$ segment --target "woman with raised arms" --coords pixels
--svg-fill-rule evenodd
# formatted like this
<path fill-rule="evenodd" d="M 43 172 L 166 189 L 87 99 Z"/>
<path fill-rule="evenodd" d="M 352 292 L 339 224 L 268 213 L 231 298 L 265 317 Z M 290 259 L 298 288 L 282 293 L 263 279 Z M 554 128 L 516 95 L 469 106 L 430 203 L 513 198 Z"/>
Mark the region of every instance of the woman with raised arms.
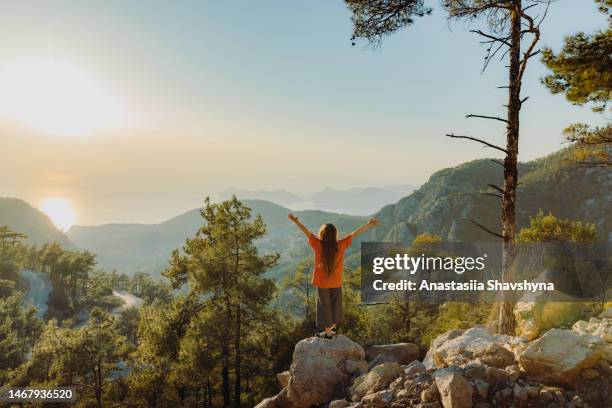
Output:
<path fill-rule="evenodd" d="M 331 223 L 323 224 L 316 236 L 299 221 L 298 217 L 290 213 L 287 217 L 296 224 L 301 231 L 305 234 L 314 253 L 314 266 L 312 276 L 312 284 L 317 287 L 316 325 L 321 332 L 317 333 L 317 337 L 332 339 L 337 332 L 337 326 L 341 323 L 343 315 L 342 302 L 342 280 L 344 255 L 347 249 L 351 244 L 354 237 L 379 224 L 378 220 L 374 218 L 341 239 L 338 239 L 338 229 Z"/>

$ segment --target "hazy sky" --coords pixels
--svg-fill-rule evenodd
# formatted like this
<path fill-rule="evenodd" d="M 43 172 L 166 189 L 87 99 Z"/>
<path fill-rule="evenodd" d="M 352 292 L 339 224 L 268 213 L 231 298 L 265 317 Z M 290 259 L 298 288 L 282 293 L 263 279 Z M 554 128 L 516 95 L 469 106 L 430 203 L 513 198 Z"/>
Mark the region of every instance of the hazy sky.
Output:
<path fill-rule="evenodd" d="M 448 130 L 501 142 L 504 129 L 500 124 L 464 119 L 465 113 L 501 114 L 506 92 L 498 89 L 506 75 L 502 64 L 493 63 L 485 74 L 480 73 L 484 49 L 462 23 L 449 25 L 441 9 L 387 40 L 375 51 L 361 43 L 352 48 L 350 14 L 341 1 L 90 1 L 30 1 L 4 2 L 0 19 L 0 196 L 20 197 L 38 206 L 48 197 L 66 198 L 75 209 L 77 224 L 96 224 L 114 221 L 151 222 L 163 220 L 200 204 L 203 197 L 231 187 L 242 189 L 287 189 L 303 195 L 327 187 L 375 186 L 422 183 L 436 170 L 492 153 L 473 143 L 451 140 L 443 136 Z M 561 129 L 577 120 L 597 124 L 604 119 L 587 108 L 575 107 L 544 89 L 538 80 L 546 71 L 534 58 L 526 76 L 523 95 L 530 95 L 522 116 L 521 160 L 529 160 L 562 147 Z M 543 28 L 543 44 L 559 48 L 563 36 L 579 30 L 591 31 L 606 24 L 591 0 L 560 0 L 553 5 Z"/>

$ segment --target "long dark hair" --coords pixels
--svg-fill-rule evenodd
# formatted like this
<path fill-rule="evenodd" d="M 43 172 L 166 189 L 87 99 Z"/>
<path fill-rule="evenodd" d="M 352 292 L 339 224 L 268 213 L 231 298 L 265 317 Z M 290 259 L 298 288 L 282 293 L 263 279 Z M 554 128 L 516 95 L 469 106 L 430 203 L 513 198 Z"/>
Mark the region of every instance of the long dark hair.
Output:
<path fill-rule="evenodd" d="M 336 255 L 338 250 L 337 237 L 337 229 L 332 223 L 328 223 L 321 226 L 318 234 L 322 244 L 322 250 L 323 260 L 327 274 L 332 275 L 335 267 Z"/>

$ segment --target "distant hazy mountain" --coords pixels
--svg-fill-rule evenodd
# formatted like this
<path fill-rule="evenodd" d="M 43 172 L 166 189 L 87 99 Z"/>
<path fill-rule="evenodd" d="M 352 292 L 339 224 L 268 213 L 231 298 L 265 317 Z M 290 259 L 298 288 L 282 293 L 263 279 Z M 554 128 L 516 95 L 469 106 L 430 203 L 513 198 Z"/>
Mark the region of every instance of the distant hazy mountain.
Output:
<path fill-rule="evenodd" d="M 302 197 L 285 190 L 246 190 L 228 189 L 219 194 L 219 199 L 226 199 L 234 195 L 244 199 L 257 199 L 269 201 L 293 209 L 314 209 L 354 215 L 366 215 L 373 214 L 385 205 L 394 203 L 411 193 L 416 187 L 412 185 L 399 185 L 401 186 L 377 187 L 356 187 L 348 189 L 337 189 L 327 188 L 314 194 L 310 198 Z"/>
<path fill-rule="evenodd" d="M 24 233 L 29 236 L 26 241 L 32 244 L 41 244 L 56 241 L 66 248 L 74 248 L 65 234 L 57 229 L 48 216 L 25 201 L 14 198 L 0 198 L 0 225 L 7 225 L 16 231 Z"/>
<path fill-rule="evenodd" d="M 310 200 L 316 208 L 324 209 L 330 211 L 364 215 L 373 214 L 385 205 L 394 203 L 409 194 L 415 188 L 411 186 L 396 186 L 398 187 L 380 188 L 369 187 L 365 188 L 353 188 L 345 190 L 341 190 L 328 188 L 321 191 L 312 196 Z"/>
<path fill-rule="evenodd" d="M 368 235 L 369 240 L 409 241 L 418 233 L 427 232 L 437 234 L 449 241 L 491 241 L 496 239 L 471 223 L 472 219 L 498 232 L 500 223 L 500 203 L 498 198 L 480 193 L 488 190 L 486 184 L 502 185 L 502 168 L 492 161 L 484 159 L 469 162 L 456 167 L 438 171 L 420 188 L 395 204 L 385 206 L 377 214 L 383 224 Z M 539 210 L 550 212 L 559 217 L 595 223 L 598 227 L 600 239 L 610 239 L 612 228 L 612 172 L 608 169 L 579 167 L 568 164 L 568 151 L 564 150 L 542 158 L 519 165 L 520 185 L 517 194 L 517 223 L 519 228 L 528 225 L 529 217 L 536 215 Z"/>
<path fill-rule="evenodd" d="M 291 207 L 292 204 L 298 203 L 304 201 L 304 199 L 288 191 L 280 189 L 274 190 L 247 190 L 227 189 L 219 194 L 221 200 L 230 198 L 234 195 L 243 199 L 255 199 L 269 201 L 284 206 Z"/>
<path fill-rule="evenodd" d="M 193 236 L 203 221 L 198 210 L 194 209 L 160 224 L 112 224 L 97 226 L 74 226 L 68 232 L 71 241 L 82 248 L 88 249 L 97 254 L 100 265 L 109 269 L 116 268 L 123 272 L 131 273 L 142 271 L 157 275 L 167 266 L 167 262 L 172 251 L 182 246 L 186 238 Z M 258 244 L 258 248 L 264 253 L 277 252 L 281 253 L 281 265 L 276 270 L 301 259 L 310 252 L 301 233 L 287 218 L 289 209 L 267 201 L 259 200 L 242 200 L 252 209 L 253 215 L 260 214 L 268 227 L 268 233 Z M 349 232 L 366 221 L 365 217 L 353 216 L 308 210 L 295 212 L 304 224 L 315 231 L 324 222 L 334 222 L 342 233 Z"/>

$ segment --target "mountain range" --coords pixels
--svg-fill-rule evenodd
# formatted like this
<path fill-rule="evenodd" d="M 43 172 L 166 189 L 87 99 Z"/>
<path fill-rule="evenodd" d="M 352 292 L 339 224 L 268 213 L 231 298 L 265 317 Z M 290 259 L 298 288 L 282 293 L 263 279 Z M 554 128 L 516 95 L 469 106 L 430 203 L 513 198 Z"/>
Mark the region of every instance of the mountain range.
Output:
<path fill-rule="evenodd" d="M 140 270 L 156 276 L 165 268 L 172 250 L 180 248 L 186 239 L 194 235 L 203 222 L 198 208 L 158 224 L 110 224 L 98 226 L 73 226 L 68 232 L 69 239 L 79 247 L 88 249 L 97 254 L 99 265 L 110 270 L 114 268 L 130 274 Z M 242 201 L 252 210 L 253 215 L 261 215 L 267 225 L 268 231 L 267 235 L 257 243 L 259 250 L 264 253 L 277 252 L 281 254 L 281 261 L 275 272 L 286 266 L 293 264 L 292 260 L 305 257 L 309 249 L 300 231 L 288 220 L 287 214 L 293 210 L 268 201 L 247 199 Z M 364 217 L 332 213 L 316 210 L 304 210 L 294 212 L 307 227 L 315 230 L 324 222 L 332 222 L 344 233 L 349 232 L 368 220 Z"/>
<path fill-rule="evenodd" d="M 494 231 L 499 231 L 501 212 L 499 198 L 482 193 L 495 192 L 488 184 L 503 186 L 503 167 L 491 160 L 481 158 L 455 167 L 441 170 L 433 174 L 427 182 L 414 192 L 396 203 L 385 206 L 376 214 L 382 225 L 370 233 L 367 239 L 375 241 L 409 241 L 417 234 L 425 232 L 437 234 L 447 241 L 486 242 L 498 239 L 474 225 L 473 220 Z M 519 164 L 519 187 L 517 191 L 517 230 L 529 224 L 529 218 L 536 215 L 538 211 L 549 212 L 558 217 L 596 223 L 599 239 L 612 241 L 612 172 L 609 168 L 576 166 L 571 163 L 572 153 L 568 150 L 562 150 L 542 158 Z"/>
<path fill-rule="evenodd" d="M 441 236 L 444 240 L 478 242 L 498 240 L 475 225 L 473 220 L 492 230 L 499 230 L 500 204 L 498 198 L 484 194 L 491 191 L 487 184 L 502 185 L 502 167 L 490 160 L 482 159 L 438 171 L 421 187 L 396 202 L 383 206 L 374 215 L 381 220 L 381 225 L 361 236 L 364 241 L 382 241 L 409 242 L 418 234 L 426 232 Z M 65 234 L 58 231 L 47 217 L 23 201 L 15 199 L 0 199 L 0 225 L 6 224 L 29 235 L 30 242 L 58 241 L 64 245 L 87 249 L 97 254 L 99 263 L 103 267 L 129 273 L 141 271 L 158 276 L 165 267 L 172 249 L 180 248 L 186 238 L 192 236 L 203 222 L 197 208 L 158 224 L 110 224 L 98 226 L 74 226 Z M 559 217 L 596 223 L 600 239 L 612 241 L 612 173 L 609 169 L 580 167 L 568 164 L 569 153 L 564 150 L 539 159 L 519 164 L 520 184 L 517 194 L 517 228 L 528 225 L 530 217 L 541 211 L 550 212 Z M 261 252 L 275 252 L 281 253 L 281 264 L 271 273 L 278 278 L 310 254 L 307 244 L 296 227 L 287 220 L 288 208 L 266 200 L 245 199 L 234 191 L 256 214 L 260 214 L 268 226 L 268 235 L 257 244 Z M 366 222 L 367 217 L 317 210 L 302 210 L 295 213 L 308 227 L 315 230 L 325 222 L 335 223 L 343 234 Z M 346 258 L 351 265 L 358 265 L 358 242 Z M 354 194 L 366 194 L 363 190 Z"/>
<path fill-rule="evenodd" d="M 67 235 L 57 229 L 49 217 L 25 201 L 14 198 L 4 198 L 0 197 L 0 225 L 8 225 L 14 230 L 28 235 L 28 242 L 32 244 L 43 244 L 47 242 L 57 242 L 68 249 L 74 248 Z"/>
<path fill-rule="evenodd" d="M 234 195 L 243 199 L 256 199 L 268 201 L 297 210 L 302 209 L 309 209 L 356 215 L 369 215 L 373 214 L 386 204 L 393 203 L 408 195 L 418 187 L 407 184 L 398 186 L 378 187 L 355 187 L 347 189 L 340 189 L 326 188 L 307 197 L 302 197 L 286 190 L 247 190 L 227 189 L 219 194 L 218 199 L 226 199 Z"/>

